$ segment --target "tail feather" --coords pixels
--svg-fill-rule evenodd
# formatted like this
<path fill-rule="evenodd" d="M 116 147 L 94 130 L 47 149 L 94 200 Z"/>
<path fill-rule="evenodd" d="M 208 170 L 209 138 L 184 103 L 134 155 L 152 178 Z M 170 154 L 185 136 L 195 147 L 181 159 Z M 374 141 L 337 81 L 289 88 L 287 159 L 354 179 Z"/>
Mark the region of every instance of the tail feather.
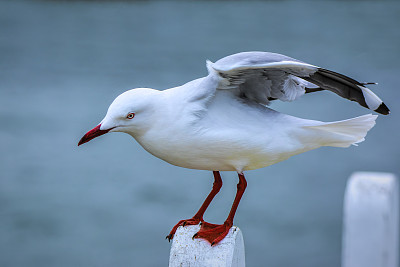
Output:
<path fill-rule="evenodd" d="M 320 125 L 312 126 L 307 126 L 307 128 L 311 128 L 318 131 L 318 138 L 322 146 L 347 147 L 351 145 L 355 145 L 363 141 L 368 131 L 375 125 L 375 121 L 378 116 L 376 115 L 368 114 L 365 115 L 341 121 L 334 122 L 324 123 Z M 322 131 L 325 134 L 321 134 Z"/>

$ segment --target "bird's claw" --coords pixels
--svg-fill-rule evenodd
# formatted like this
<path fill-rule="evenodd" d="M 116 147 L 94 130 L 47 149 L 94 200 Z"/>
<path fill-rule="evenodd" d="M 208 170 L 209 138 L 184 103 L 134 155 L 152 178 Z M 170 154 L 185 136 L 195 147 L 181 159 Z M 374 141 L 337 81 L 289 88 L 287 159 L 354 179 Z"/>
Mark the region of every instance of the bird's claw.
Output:
<path fill-rule="evenodd" d="M 209 242 L 211 246 L 213 246 L 217 244 L 225 238 L 225 236 L 229 233 L 229 229 L 233 226 L 231 225 L 233 224 L 225 222 L 224 224 L 220 225 L 213 224 L 207 223 L 205 222 L 200 230 L 200 231 L 193 235 L 192 239 L 199 238 L 203 239 Z"/>
<path fill-rule="evenodd" d="M 166 236 L 166 238 L 168 241 L 169 242 L 173 239 L 173 235 L 170 234 Z"/>
<path fill-rule="evenodd" d="M 192 238 L 192 240 L 194 240 L 198 234 L 199 233 L 195 233 Z"/>
<path fill-rule="evenodd" d="M 170 234 L 166 236 L 166 239 L 168 239 L 169 243 L 173 238 L 177 229 L 181 226 L 183 227 L 191 225 L 197 225 L 200 223 L 202 223 L 202 219 L 201 218 L 193 217 L 194 218 L 179 221 L 173 228 L 170 233 Z"/>

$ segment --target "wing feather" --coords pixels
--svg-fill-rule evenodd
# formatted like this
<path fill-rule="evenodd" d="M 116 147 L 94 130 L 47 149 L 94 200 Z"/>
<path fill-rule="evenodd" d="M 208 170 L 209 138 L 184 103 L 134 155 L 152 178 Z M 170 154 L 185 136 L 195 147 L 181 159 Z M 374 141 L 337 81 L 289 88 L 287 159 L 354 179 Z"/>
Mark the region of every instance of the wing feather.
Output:
<path fill-rule="evenodd" d="M 379 97 L 374 94 L 371 90 L 365 87 L 366 83 L 361 83 L 347 76 L 325 69 L 279 54 L 264 52 L 244 52 L 225 57 L 214 63 L 208 61 L 207 65 L 209 72 L 217 75 L 220 79 L 216 90 L 230 90 L 239 97 L 247 98 L 267 106 L 271 100 L 291 101 L 295 100 L 305 93 L 327 90 L 331 91 L 344 98 L 357 102 L 362 106 L 374 110 L 379 113 L 387 115 L 389 110 Z"/>

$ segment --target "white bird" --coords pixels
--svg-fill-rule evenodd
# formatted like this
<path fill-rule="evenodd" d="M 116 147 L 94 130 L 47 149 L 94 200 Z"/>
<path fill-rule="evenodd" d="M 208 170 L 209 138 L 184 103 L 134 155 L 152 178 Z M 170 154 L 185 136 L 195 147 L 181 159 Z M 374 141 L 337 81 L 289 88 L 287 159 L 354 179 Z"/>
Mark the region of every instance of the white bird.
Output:
<path fill-rule="evenodd" d="M 271 100 L 292 101 L 307 93 L 323 90 L 328 90 L 381 114 L 388 114 L 389 110 L 379 97 L 361 83 L 341 74 L 311 65 L 283 55 L 265 52 L 244 52 L 225 57 L 214 63 L 207 61 L 208 76 L 191 81 L 183 85 L 162 91 L 146 88 L 132 89 L 118 96 L 110 106 L 105 117 L 100 124 L 83 136 L 78 145 L 85 143 L 94 138 L 109 132 L 124 132 L 130 134 L 145 150 L 168 163 L 185 168 L 214 171 L 214 182 L 212 190 L 197 213 L 192 218 L 178 222 L 167 237 L 170 241 L 178 227 L 201 223 L 201 229 L 193 238 L 203 238 L 213 245 L 224 239 L 233 223 L 233 219 L 241 197 L 246 187 L 246 182 L 243 172 L 268 166 L 284 160 L 294 155 L 324 146 L 345 147 L 362 142 L 367 133 L 375 124 L 376 115 L 370 114 L 346 120 L 333 122 L 323 122 L 298 118 L 280 113 L 267 107 Z M 204 222 L 203 215 L 212 200 L 222 186 L 222 182 L 219 171 L 236 171 L 239 177 L 238 190 L 229 215 L 223 225 L 212 224 Z"/>

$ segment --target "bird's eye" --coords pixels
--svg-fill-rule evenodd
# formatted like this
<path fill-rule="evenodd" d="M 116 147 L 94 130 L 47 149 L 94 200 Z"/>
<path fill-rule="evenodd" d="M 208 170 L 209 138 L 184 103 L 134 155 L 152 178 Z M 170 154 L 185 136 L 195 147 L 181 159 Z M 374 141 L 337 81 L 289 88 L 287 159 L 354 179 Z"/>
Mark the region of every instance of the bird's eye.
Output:
<path fill-rule="evenodd" d="M 125 117 L 128 119 L 133 119 L 135 115 L 135 113 L 130 113 Z"/>

